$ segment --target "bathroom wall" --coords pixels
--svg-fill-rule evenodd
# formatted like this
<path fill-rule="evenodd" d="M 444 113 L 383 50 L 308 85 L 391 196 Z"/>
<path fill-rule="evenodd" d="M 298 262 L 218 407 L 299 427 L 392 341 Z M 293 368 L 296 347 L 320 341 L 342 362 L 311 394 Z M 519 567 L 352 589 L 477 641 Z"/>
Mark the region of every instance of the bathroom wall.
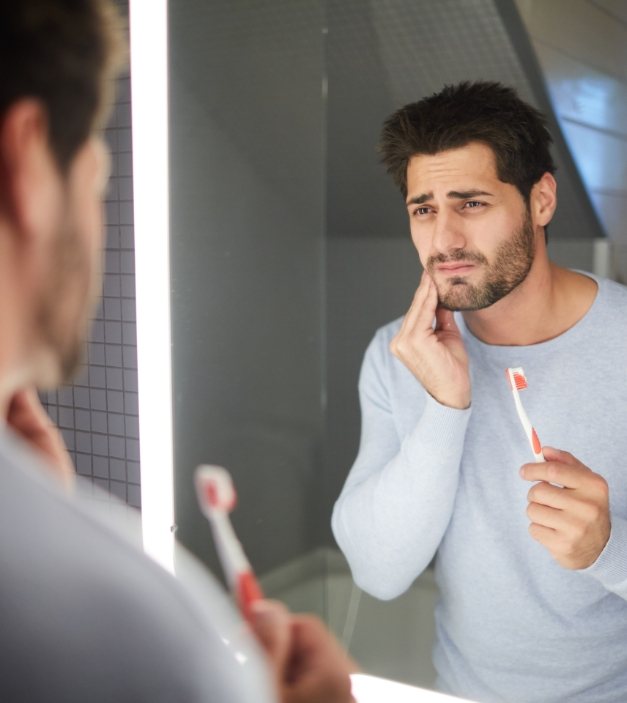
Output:
<path fill-rule="evenodd" d="M 103 290 L 103 297 L 96 312 L 87 347 L 86 359 L 79 377 L 73 384 L 44 396 L 44 402 L 51 417 L 60 427 L 79 474 L 132 506 L 139 507 L 141 503 L 140 483 L 135 312 L 133 202 L 130 84 L 128 69 L 120 77 L 116 87 L 117 99 L 104 135 L 112 155 L 112 173 L 106 198 L 106 231 Z M 118 0 L 118 5 L 124 17 L 128 17 L 128 1 Z"/>
<path fill-rule="evenodd" d="M 627 130 L 627 3 L 623 0 L 517 0 L 517 6 L 528 30 L 536 53 L 545 75 L 549 92 L 574 157 L 614 250 L 613 271 L 622 281 L 627 281 Z"/>

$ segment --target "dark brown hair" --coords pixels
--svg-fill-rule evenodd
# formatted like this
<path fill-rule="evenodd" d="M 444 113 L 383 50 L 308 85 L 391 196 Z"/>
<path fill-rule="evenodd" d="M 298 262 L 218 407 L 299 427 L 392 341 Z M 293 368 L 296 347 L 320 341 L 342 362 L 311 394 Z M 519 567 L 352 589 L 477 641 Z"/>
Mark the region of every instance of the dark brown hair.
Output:
<path fill-rule="evenodd" d="M 103 127 L 113 94 L 114 80 L 126 57 L 120 16 L 111 0 L 0 0 L 0 121 L 13 103 L 23 98 L 39 99 L 47 112 L 50 145 L 61 171 L 65 171 L 79 148 L 94 130 Z"/>
<path fill-rule="evenodd" d="M 527 204 L 533 186 L 545 172 L 554 173 L 556 168 L 549 150 L 552 139 L 546 127 L 546 120 L 540 112 L 520 99 L 513 89 L 496 82 L 464 82 L 457 85 L 447 86 L 439 93 L 402 107 L 385 121 L 378 147 L 388 171 L 406 198 L 407 192 L 407 167 L 412 156 L 420 154 L 432 155 L 442 151 L 461 147 L 473 142 L 481 142 L 489 146 L 495 154 L 498 178 L 517 187 Z"/>

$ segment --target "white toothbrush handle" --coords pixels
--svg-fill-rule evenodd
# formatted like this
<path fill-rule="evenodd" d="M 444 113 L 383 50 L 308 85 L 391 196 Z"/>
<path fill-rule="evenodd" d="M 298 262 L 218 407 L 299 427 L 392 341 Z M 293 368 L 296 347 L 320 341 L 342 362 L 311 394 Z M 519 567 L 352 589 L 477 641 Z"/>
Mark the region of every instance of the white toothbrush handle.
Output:
<path fill-rule="evenodd" d="M 227 514 L 217 510 L 210 519 L 210 523 L 214 534 L 214 539 L 220 560 L 230 587 L 233 589 L 237 584 L 239 575 L 251 571 L 251 567 L 245 555 L 242 547 L 234 532 L 231 522 Z"/>
<path fill-rule="evenodd" d="M 545 460 L 541 450 L 541 445 L 538 436 L 529 419 L 523 406 L 519 396 L 518 390 L 514 388 L 513 393 L 515 404 L 520 421 L 527 436 L 536 462 L 544 462 Z"/>

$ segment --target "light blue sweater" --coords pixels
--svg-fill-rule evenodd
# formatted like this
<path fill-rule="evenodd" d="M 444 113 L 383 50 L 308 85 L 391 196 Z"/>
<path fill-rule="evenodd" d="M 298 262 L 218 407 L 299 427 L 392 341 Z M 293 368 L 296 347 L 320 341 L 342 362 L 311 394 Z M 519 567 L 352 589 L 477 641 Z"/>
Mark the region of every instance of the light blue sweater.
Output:
<path fill-rule="evenodd" d="M 364 591 L 386 600 L 403 593 L 437 554 L 435 572 L 441 595 L 436 611 L 437 640 L 433 658 L 442 690 L 484 702 L 627 702 L 627 288 L 598 278 L 599 289 L 593 306 L 579 323 L 556 339 L 527 347 L 490 346 L 473 337 L 457 314 L 470 360 L 473 405 L 467 411 L 440 406 L 387 348 L 401 323 L 400 319 L 378 330 L 366 353 L 359 384 L 362 413 L 362 433 L 359 453 L 334 509 L 332 523 L 336 540 L 350 563 L 354 579 Z M 519 477 L 519 466 L 534 459 L 519 421 L 504 371 L 513 366 L 523 366 L 530 387 L 520 396 L 543 444 L 567 450 L 609 482 L 612 532 L 604 551 L 591 567 L 577 571 L 565 570 L 528 534 L 527 493 L 532 485 Z"/>

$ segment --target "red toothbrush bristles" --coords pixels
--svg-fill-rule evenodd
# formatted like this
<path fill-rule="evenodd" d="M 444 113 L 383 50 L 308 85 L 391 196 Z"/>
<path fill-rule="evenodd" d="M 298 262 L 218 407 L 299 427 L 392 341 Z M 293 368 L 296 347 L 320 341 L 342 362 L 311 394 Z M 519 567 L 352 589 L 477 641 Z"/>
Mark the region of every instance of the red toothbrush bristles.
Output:
<path fill-rule="evenodd" d="M 221 509 L 230 512 L 234 509 L 236 502 L 236 498 L 235 494 L 228 494 L 225 496 L 215 484 L 215 483 L 211 481 L 206 483 L 205 488 L 205 494 L 208 504 L 215 509 Z"/>
<path fill-rule="evenodd" d="M 510 387 L 512 384 L 512 378 L 517 390 L 525 390 L 528 386 L 526 378 L 523 374 L 512 369 L 506 369 L 505 373 L 507 378 L 510 383 Z"/>
<path fill-rule="evenodd" d="M 522 390 L 526 389 L 528 385 L 525 377 L 518 373 L 513 372 L 513 376 L 516 387 L 518 390 Z"/>

